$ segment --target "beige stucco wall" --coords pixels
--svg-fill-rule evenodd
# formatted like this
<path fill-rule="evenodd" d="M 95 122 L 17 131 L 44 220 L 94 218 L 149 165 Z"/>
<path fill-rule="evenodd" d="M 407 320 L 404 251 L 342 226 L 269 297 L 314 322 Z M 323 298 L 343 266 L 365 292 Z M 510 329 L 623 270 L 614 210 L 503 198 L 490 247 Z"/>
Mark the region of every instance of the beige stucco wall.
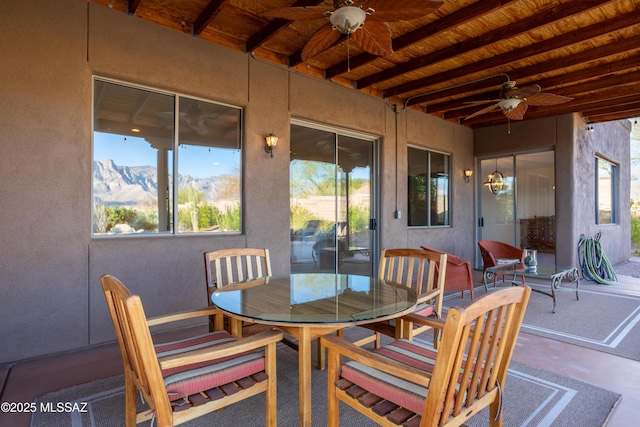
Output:
<path fill-rule="evenodd" d="M 82 0 L 32 1 L 0 1 L 0 98 L 2 125 L 0 129 L 0 198 L 2 202 L 0 227 L 2 270 L 0 277 L 0 363 L 82 348 L 115 339 L 98 280 L 103 273 L 115 274 L 143 299 L 148 316 L 205 305 L 203 251 L 229 247 L 270 247 L 274 273 L 289 272 L 289 123 L 293 117 L 378 136 L 379 140 L 379 218 L 381 247 L 431 245 L 470 258 L 474 254 L 472 186 L 463 181 L 462 170 L 473 165 L 473 131 L 399 106 L 397 116 L 392 106 L 385 101 L 206 42 Z M 244 108 L 243 148 L 244 234 L 227 236 L 162 236 L 91 239 L 91 120 L 93 75 L 235 105 Z M 407 230 L 406 221 L 406 143 L 451 153 L 453 164 L 453 227 L 436 230 Z M 263 149 L 263 137 L 272 132 L 282 137 L 272 159 Z M 403 212 L 402 220 L 392 217 L 396 208 Z"/>

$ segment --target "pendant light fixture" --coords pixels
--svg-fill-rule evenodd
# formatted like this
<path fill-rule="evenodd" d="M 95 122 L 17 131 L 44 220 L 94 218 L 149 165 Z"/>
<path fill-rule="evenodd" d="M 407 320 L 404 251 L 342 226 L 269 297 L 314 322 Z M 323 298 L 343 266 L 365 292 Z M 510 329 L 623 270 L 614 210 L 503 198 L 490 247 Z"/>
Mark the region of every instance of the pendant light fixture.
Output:
<path fill-rule="evenodd" d="M 498 171 L 497 164 L 497 157 L 496 159 L 496 170 L 492 173 L 487 176 L 484 182 L 484 185 L 492 194 L 497 195 L 503 193 L 506 189 L 506 183 L 504 177 L 502 173 Z"/>

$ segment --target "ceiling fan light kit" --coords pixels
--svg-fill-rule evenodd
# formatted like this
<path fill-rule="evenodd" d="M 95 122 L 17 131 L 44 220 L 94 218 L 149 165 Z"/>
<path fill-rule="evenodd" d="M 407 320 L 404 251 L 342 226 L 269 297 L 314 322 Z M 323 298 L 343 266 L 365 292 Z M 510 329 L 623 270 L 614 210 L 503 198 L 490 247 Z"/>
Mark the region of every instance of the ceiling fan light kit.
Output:
<path fill-rule="evenodd" d="M 334 28 L 344 34 L 351 34 L 363 26 L 366 18 L 366 13 L 360 8 L 352 6 L 345 6 L 339 8 L 330 15 L 330 21 Z"/>
<path fill-rule="evenodd" d="M 521 99 L 515 98 L 510 98 L 508 99 L 504 99 L 498 102 L 497 105 L 504 111 L 508 111 L 513 109 L 519 105 L 522 101 Z"/>

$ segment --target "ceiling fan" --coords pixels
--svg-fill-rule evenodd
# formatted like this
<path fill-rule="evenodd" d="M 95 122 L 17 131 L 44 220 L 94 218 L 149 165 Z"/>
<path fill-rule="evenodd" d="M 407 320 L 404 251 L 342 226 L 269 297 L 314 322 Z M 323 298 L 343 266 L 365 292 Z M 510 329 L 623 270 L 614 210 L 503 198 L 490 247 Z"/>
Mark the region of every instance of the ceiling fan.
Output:
<path fill-rule="evenodd" d="M 541 87 L 536 84 L 531 85 L 521 88 L 517 88 L 515 81 L 507 80 L 503 85 L 498 99 L 470 102 L 472 104 L 480 104 L 491 103 L 493 104 L 480 110 L 466 117 L 465 120 L 487 113 L 497 110 L 501 110 L 506 117 L 511 120 L 522 120 L 529 105 L 536 106 L 546 106 L 562 104 L 573 100 L 573 98 L 554 94 L 541 92 Z"/>
<path fill-rule="evenodd" d="M 199 103 L 193 102 L 187 105 L 184 111 L 179 111 L 179 118 L 181 123 L 185 123 L 187 125 L 198 135 L 206 135 L 209 131 L 209 124 L 218 123 L 231 123 L 234 119 L 234 117 L 227 117 L 222 114 L 212 112 L 208 113 L 203 112 Z M 155 113 L 163 119 L 173 121 L 174 113 L 172 110 L 167 112 L 161 112 Z"/>
<path fill-rule="evenodd" d="M 443 5 L 444 0 L 400 0 L 391 2 L 387 0 L 334 0 L 334 6 L 314 6 L 282 8 L 263 13 L 268 17 L 292 20 L 307 20 L 329 18 L 329 22 L 318 30 L 307 43 L 303 49 L 301 57 L 305 61 L 329 48 L 344 34 L 348 36 L 365 51 L 378 56 L 393 54 L 391 35 L 387 22 L 415 19 L 426 15 L 436 10 Z"/>

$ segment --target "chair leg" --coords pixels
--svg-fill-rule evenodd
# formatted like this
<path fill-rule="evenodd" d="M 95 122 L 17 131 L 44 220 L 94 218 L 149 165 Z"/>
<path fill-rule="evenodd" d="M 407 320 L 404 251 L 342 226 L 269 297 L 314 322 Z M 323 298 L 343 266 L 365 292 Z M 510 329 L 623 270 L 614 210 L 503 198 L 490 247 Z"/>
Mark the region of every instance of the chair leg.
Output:
<path fill-rule="evenodd" d="M 277 427 L 277 393 L 276 370 L 276 344 L 272 343 L 267 346 L 265 350 L 265 357 L 266 363 L 265 370 L 268 376 L 268 385 L 266 393 L 266 427 Z"/>
<path fill-rule="evenodd" d="M 497 413 L 500 408 L 500 400 L 496 399 L 490 406 L 490 427 L 502 427 L 503 423 L 503 414 L 501 410 L 499 414 Z"/>
<path fill-rule="evenodd" d="M 328 427 L 339 427 L 339 402 L 336 395 L 336 385 L 335 383 L 338 379 L 338 375 L 340 360 L 340 356 L 337 352 L 329 351 L 328 354 L 328 374 L 327 378 L 328 384 L 327 394 L 328 404 L 328 416 L 327 423 Z"/>
<path fill-rule="evenodd" d="M 125 427 L 136 427 L 136 387 L 132 379 L 126 377 L 131 374 L 125 373 L 125 391 L 124 389 L 125 407 L 124 416 L 125 418 L 124 423 Z"/>

